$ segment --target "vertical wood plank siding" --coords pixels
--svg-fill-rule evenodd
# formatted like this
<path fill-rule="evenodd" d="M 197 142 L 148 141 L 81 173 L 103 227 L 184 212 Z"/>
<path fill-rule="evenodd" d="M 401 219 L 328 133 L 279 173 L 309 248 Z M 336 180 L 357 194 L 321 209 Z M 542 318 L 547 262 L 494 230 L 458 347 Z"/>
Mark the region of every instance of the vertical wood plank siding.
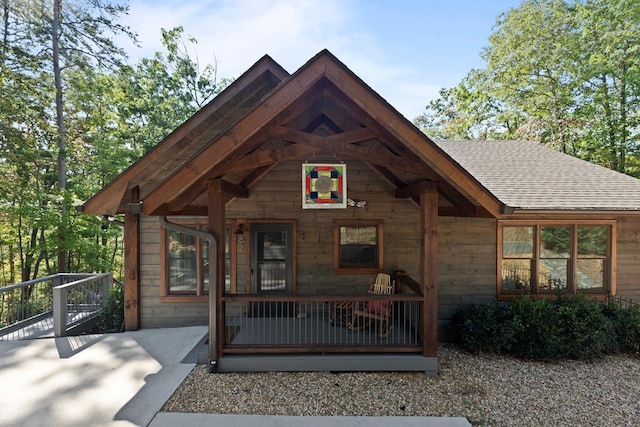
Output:
<path fill-rule="evenodd" d="M 640 249 L 640 218 L 634 217 L 624 217 L 618 219 L 617 226 L 617 274 L 616 278 L 617 286 L 617 295 L 622 297 L 640 301 Z"/>
<path fill-rule="evenodd" d="M 404 269 L 415 281 L 420 279 L 420 212 L 418 207 L 408 200 L 394 198 L 395 188 L 362 162 L 347 161 L 348 197 L 367 201 L 367 208 L 356 208 L 320 210 L 302 210 L 301 205 L 301 161 L 281 162 L 251 188 L 249 199 L 235 199 L 226 206 L 226 219 L 267 220 L 295 220 L 297 229 L 297 292 L 301 294 L 319 295 L 366 294 L 371 275 L 335 274 L 333 267 L 333 219 L 380 219 L 384 221 L 384 270 L 390 272 L 394 269 Z M 438 217 L 438 299 L 439 337 L 444 338 L 444 327 L 457 307 L 473 302 L 488 302 L 496 297 L 496 231 L 497 223 L 496 219 Z M 160 229 L 156 218 L 142 216 L 141 221 L 141 328 L 207 324 L 207 303 L 163 303 L 160 299 Z M 636 250 L 640 244 L 640 219 L 620 218 L 618 224 L 618 294 L 640 300 L 640 253 Z M 248 289 L 248 274 L 249 232 L 245 229 L 244 242 L 236 256 L 238 293 Z"/>

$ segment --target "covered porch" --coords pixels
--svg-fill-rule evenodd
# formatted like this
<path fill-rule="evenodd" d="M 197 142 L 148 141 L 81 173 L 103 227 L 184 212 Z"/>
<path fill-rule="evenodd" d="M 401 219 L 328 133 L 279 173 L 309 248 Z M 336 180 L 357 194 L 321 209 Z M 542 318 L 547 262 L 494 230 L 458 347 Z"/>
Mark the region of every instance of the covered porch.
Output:
<path fill-rule="evenodd" d="M 461 169 L 453 160 L 326 50 L 321 52 L 291 76 L 268 57 L 264 57 L 229 87 L 83 206 L 85 213 L 125 213 L 125 321 L 128 331 L 148 324 L 167 325 L 157 319 L 183 319 L 183 324 L 197 324 L 205 310 L 209 328 L 207 360 L 212 370 L 414 370 L 435 374 L 437 367 L 438 317 L 438 217 L 499 217 L 504 207 Z M 389 332 L 375 319 L 365 326 L 353 322 L 367 305 L 387 302 L 391 308 Z M 368 280 L 378 273 L 392 274 L 397 290 L 388 295 L 368 295 Z M 270 261 L 283 275 L 275 287 L 262 286 L 262 270 Z M 321 184 L 306 165 L 338 169 L 336 177 L 327 174 Z M 368 236 L 343 240 L 343 230 Z M 266 249 L 270 233 L 282 240 Z"/>

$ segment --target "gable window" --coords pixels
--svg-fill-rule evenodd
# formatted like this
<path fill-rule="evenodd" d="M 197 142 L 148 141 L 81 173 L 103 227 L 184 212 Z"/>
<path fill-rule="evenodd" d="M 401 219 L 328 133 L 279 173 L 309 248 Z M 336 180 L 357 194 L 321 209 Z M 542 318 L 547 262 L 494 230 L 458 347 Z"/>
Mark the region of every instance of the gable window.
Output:
<path fill-rule="evenodd" d="M 374 220 L 365 221 L 357 220 L 343 220 L 334 222 L 334 267 L 336 272 L 353 273 L 374 273 L 382 271 L 383 263 L 383 225 L 382 221 Z"/>
<path fill-rule="evenodd" d="M 163 282 L 161 296 L 169 299 L 173 297 L 193 297 L 206 299 L 209 291 L 209 247 L 206 241 L 194 236 L 172 230 L 162 229 L 161 240 L 162 249 L 161 254 L 163 269 L 162 278 Z M 231 269 L 231 253 L 229 245 L 231 224 L 227 224 L 225 235 L 225 289 L 229 291 L 231 283 L 230 273 Z M 208 231 L 205 220 L 194 222 L 178 222 L 182 225 L 203 231 Z"/>
<path fill-rule="evenodd" d="M 614 291 L 615 281 L 612 265 L 614 255 L 612 245 L 615 240 L 615 221 L 579 222 L 545 222 L 537 223 L 505 221 L 500 223 L 498 229 L 498 296 L 528 294 L 534 295 L 559 293 L 568 294 L 586 293 L 605 294 Z"/>

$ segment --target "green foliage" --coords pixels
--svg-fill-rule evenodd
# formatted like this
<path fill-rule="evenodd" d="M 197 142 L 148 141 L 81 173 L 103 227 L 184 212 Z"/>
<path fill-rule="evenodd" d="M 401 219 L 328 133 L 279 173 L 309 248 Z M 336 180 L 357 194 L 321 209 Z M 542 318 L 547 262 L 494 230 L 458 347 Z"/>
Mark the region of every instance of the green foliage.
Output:
<path fill-rule="evenodd" d="M 640 353 L 640 306 L 631 306 L 625 309 L 621 308 L 620 305 L 614 302 L 610 302 L 605 308 L 605 313 L 611 320 L 615 326 L 615 331 L 617 338 L 617 346 L 618 351 L 633 353 Z"/>
<path fill-rule="evenodd" d="M 124 321 L 124 288 L 123 284 L 119 282 L 115 282 L 113 286 L 109 291 L 107 302 L 96 327 L 97 332 L 104 333 L 113 333 L 122 332 Z"/>
<path fill-rule="evenodd" d="M 567 359 L 591 360 L 606 354 L 622 351 L 637 351 L 640 341 L 640 311 L 635 308 L 624 310 L 579 296 L 555 300 L 522 298 L 513 301 L 509 304 L 494 302 L 483 305 L 469 305 L 458 310 L 453 317 L 451 324 L 453 342 L 464 350 L 474 353 L 483 352 L 514 355 L 521 358 L 548 361 Z"/>
<path fill-rule="evenodd" d="M 197 43 L 193 38 L 183 43 L 181 27 L 162 32 L 164 51 L 133 65 L 125 65 L 124 51 L 113 42 L 116 34 L 136 38 L 127 27 L 117 22 L 126 11 L 126 6 L 105 0 L 91 2 L 67 1 L 59 3 L 60 20 L 55 28 L 53 3 L 4 2 L 0 14 L 3 24 L 0 30 L 0 122 L 0 286 L 27 280 L 58 271 L 94 272 L 99 271 L 122 272 L 122 227 L 103 218 L 81 214 L 74 208 L 99 190 L 215 95 L 227 81 L 217 82 L 214 65 L 200 66 L 187 49 Z M 55 73 L 52 33 L 57 34 L 59 74 Z M 64 88 L 63 104 L 54 96 Z M 65 159 L 64 167 L 57 157 Z M 61 117 L 63 126 L 57 126 Z"/>
<path fill-rule="evenodd" d="M 466 350 L 475 354 L 482 352 L 498 353 L 508 353 L 516 342 L 521 332 L 522 326 L 519 320 L 513 316 L 511 308 L 506 304 L 495 301 L 485 305 L 471 304 L 464 306 L 455 313 L 451 322 L 451 331 L 454 342 L 462 346 Z"/>
<path fill-rule="evenodd" d="M 454 88 L 441 90 L 439 99 L 430 102 L 425 112 L 414 121 L 428 134 L 436 138 L 523 139 L 542 143 L 561 151 L 633 176 L 640 176 L 640 97 L 640 2 L 632 0 L 526 0 L 498 17 L 487 47 L 481 54 L 486 61 L 486 68 L 473 70 Z"/>

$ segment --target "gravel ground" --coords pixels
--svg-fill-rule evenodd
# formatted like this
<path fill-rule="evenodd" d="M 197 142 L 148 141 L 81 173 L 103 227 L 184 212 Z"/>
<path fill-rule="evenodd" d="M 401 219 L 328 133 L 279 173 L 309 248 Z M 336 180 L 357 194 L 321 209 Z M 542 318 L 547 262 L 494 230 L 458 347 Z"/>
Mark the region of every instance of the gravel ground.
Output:
<path fill-rule="evenodd" d="M 449 416 L 466 417 L 473 425 L 502 426 L 636 426 L 640 425 L 640 357 L 623 355 L 607 357 L 592 363 L 568 361 L 557 364 L 545 364 L 489 355 L 475 356 L 463 353 L 449 346 L 440 346 L 439 351 L 439 376 L 431 379 L 420 373 L 255 373 L 209 374 L 204 366 L 196 366 L 164 406 L 164 412 L 289 415 L 432 416 Z"/>

